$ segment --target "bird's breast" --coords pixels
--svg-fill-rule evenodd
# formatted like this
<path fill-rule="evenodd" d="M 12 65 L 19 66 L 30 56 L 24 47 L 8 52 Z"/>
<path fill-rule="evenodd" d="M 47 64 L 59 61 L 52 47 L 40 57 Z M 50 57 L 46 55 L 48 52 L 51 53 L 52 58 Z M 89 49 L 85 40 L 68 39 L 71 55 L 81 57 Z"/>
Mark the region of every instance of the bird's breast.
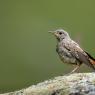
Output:
<path fill-rule="evenodd" d="M 58 46 L 57 45 L 56 50 L 62 62 L 67 63 L 76 64 L 76 60 L 77 62 L 76 58 L 74 58 L 70 52 L 71 51 L 69 51 L 64 47 Z"/>

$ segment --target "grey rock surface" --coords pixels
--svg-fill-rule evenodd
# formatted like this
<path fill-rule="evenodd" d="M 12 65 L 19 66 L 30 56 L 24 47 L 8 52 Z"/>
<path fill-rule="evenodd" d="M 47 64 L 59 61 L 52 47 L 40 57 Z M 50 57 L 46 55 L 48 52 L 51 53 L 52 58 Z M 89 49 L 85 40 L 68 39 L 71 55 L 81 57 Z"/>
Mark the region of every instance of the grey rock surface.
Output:
<path fill-rule="evenodd" d="M 33 85 L 27 88 L 17 91 L 7 93 L 1 94 L 0 95 L 95 95 L 95 74 L 94 72 L 92 73 L 77 73 L 69 75 L 55 77 L 55 78 L 48 80 L 45 81 L 41 83 L 36 84 L 38 85 Z"/>

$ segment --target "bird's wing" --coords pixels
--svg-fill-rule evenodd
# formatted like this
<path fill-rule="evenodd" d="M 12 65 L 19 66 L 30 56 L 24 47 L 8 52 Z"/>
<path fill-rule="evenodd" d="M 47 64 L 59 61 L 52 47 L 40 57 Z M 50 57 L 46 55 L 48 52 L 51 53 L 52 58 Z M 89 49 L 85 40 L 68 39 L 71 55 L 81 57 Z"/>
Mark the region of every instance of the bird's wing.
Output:
<path fill-rule="evenodd" d="M 95 68 L 91 62 L 90 62 L 88 54 L 81 49 L 77 43 L 73 42 L 69 43 L 64 45 L 66 49 L 68 49 L 71 53 L 73 57 L 74 57 L 81 62 L 87 65 L 93 69 L 95 70 Z"/>

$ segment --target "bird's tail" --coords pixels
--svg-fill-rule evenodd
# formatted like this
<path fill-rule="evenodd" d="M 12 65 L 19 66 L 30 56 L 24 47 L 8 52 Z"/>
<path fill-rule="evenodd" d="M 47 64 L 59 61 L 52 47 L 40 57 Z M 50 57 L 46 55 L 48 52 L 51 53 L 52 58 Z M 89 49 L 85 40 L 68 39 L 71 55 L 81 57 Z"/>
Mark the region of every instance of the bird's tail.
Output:
<path fill-rule="evenodd" d="M 92 58 L 89 59 L 92 64 L 95 65 L 95 59 L 90 59 Z"/>
<path fill-rule="evenodd" d="M 90 60 L 91 64 L 95 65 L 95 58 L 93 58 L 90 54 L 86 52 L 89 57 L 89 62 Z"/>

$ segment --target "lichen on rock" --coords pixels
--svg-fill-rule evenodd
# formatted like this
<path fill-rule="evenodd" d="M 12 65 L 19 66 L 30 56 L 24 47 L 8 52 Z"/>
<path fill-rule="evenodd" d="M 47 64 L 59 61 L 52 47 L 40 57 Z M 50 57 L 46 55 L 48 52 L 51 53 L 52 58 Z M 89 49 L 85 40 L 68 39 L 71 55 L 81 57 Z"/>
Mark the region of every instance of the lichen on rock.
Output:
<path fill-rule="evenodd" d="M 54 79 L 50 79 L 45 81 L 41 83 L 36 84 L 38 85 L 33 85 L 27 88 L 23 89 L 19 91 L 11 92 L 3 94 L 0 95 L 95 95 L 95 73 L 93 72 L 91 73 L 77 73 L 69 75 L 55 77 Z"/>

